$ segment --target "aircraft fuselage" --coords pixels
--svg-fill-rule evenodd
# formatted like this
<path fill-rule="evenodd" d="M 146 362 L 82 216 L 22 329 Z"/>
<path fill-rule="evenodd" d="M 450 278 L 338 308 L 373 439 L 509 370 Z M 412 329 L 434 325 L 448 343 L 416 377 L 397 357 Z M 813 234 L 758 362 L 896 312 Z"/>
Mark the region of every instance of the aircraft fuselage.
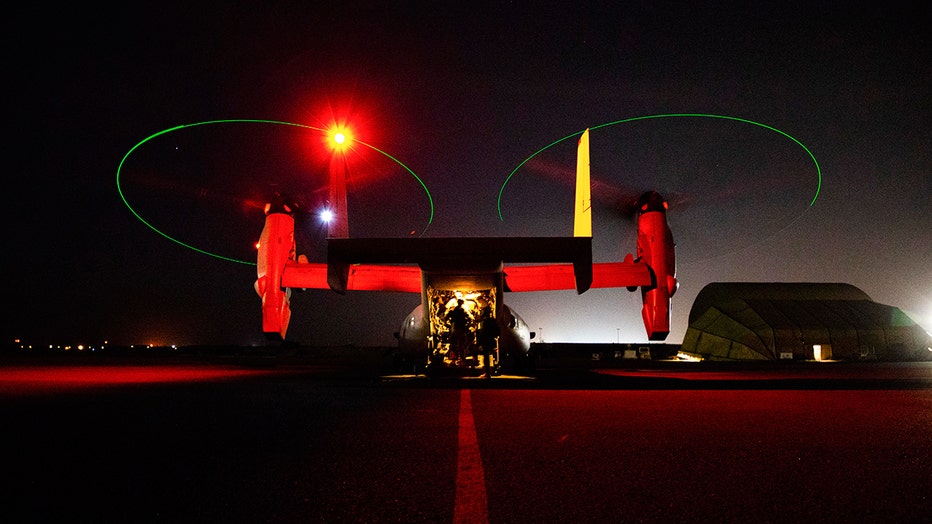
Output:
<path fill-rule="evenodd" d="M 293 211 L 278 194 L 266 208 L 266 223 L 259 243 L 256 289 L 262 300 L 263 330 L 270 338 L 284 339 L 290 319 L 289 291 L 302 288 L 329 289 L 341 294 L 351 291 L 387 291 L 421 293 L 421 303 L 405 318 L 397 335 L 400 352 L 421 360 L 425 364 L 459 368 L 485 368 L 489 360 L 516 365 L 533 364 L 530 341 L 534 336 L 522 319 L 503 302 L 503 292 L 573 289 L 580 294 L 593 287 L 626 287 L 632 291 L 641 288 L 643 303 L 642 315 L 649 340 L 663 340 L 670 331 L 671 299 L 678 285 L 675 275 L 675 248 L 666 217 L 667 204 L 658 192 L 645 192 L 638 201 L 637 259 L 628 255 L 624 261 L 593 264 L 588 129 L 581 135 L 577 150 L 577 186 L 573 237 L 349 238 L 347 227 L 333 229 L 327 240 L 327 263 L 308 263 L 306 256 L 296 256 Z M 479 352 L 480 319 L 488 317 L 495 321 L 482 323 L 487 329 L 496 326 L 497 341 Z M 345 202 L 345 178 L 338 176 L 331 180 L 331 197 Z"/>

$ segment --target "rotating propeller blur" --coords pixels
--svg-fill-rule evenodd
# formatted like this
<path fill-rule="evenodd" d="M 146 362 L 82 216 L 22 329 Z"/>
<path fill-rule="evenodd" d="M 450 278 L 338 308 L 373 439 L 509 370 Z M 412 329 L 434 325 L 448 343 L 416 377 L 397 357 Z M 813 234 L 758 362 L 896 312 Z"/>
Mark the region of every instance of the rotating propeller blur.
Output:
<path fill-rule="evenodd" d="M 350 217 L 331 216 L 331 220 L 351 220 L 353 237 L 398 237 L 424 234 L 433 219 L 433 200 L 420 178 L 399 160 L 375 146 L 357 139 L 345 128 L 334 130 L 284 122 L 261 120 L 220 120 L 177 126 L 148 136 L 125 154 L 117 173 L 117 188 L 127 207 L 147 226 L 177 244 L 220 259 L 247 264 L 255 264 L 255 243 L 264 225 L 264 205 L 277 193 L 295 210 L 302 225 L 298 242 L 311 259 L 324 259 L 327 225 L 321 217 L 329 210 L 329 183 L 332 171 L 341 169 L 346 178 Z"/>
<path fill-rule="evenodd" d="M 782 232 L 817 202 L 821 184 L 820 168 L 812 152 L 793 135 L 765 124 L 735 117 L 701 114 L 670 114 L 628 118 L 591 127 L 591 189 L 596 259 L 616 257 L 629 252 L 636 202 L 647 191 L 657 191 L 668 203 L 668 219 L 676 243 L 678 261 L 685 263 L 702 261 L 750 248 Z M 499 212 L 503 222 L 528 224 L 528 235 L 545 235 L 547 231 L 564 231 L 570 229 L 565 215 L 550 210 L 572 207 L 576 141 L 579 132 L 558 139 L 534 153 L 512 171 L 499 191 Z"/>

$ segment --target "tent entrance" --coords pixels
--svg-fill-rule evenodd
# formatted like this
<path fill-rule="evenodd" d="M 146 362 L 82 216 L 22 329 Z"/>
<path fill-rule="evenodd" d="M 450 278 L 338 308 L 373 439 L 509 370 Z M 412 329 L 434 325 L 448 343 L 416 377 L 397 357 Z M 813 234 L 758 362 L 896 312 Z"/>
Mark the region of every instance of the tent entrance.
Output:
<path fill-rule="evenodd" d="M 832 360 L 832 349 L 830 344 L 814 344 L 812 347 L 814 360 L 819 361 Z"/>

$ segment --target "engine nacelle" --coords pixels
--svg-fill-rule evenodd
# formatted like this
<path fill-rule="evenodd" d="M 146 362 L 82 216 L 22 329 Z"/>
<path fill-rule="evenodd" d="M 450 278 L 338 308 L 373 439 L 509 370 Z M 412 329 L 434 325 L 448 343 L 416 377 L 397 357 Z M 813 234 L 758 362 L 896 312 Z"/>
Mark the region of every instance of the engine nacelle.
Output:
<path fill-rule="evenodd" d="M 678 288 L 678 283 L 675 277 L 675 244 L 666 217 L 667 204 L 657 192 L 648 192 L 641 196 L 638 202 L 637 219 L 638 233 L 637 250 L 639 259 L 644 261 L 650 268 L 652 284 L 642 288 L 642 317 L 649 340 L 665 340 L 670 331 L 672 298 Z"/>
<path fill-rule="evenodd" d="M 285 265 L 288 261 L 295 259 L 294 220 L 290 207 L 284 204 L 280 197 L 266 206 L 266 221 L 257 248 L 257 279 L 254 286 L 257 293 L 262 298 L 262 316 L 263 332 L 271 339 L 285 339 L 291 315 L 290 306 L 290 289 L 282 288 L 281 283 Z"/>

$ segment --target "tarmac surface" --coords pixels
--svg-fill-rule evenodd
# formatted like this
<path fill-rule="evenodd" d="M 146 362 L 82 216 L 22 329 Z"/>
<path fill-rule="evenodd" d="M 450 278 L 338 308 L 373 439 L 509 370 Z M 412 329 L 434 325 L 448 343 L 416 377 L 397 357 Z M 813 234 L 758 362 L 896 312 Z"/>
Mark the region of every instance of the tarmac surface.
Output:
<path fill-rule="evenodd" d="M 725 365 L 703 363 L 594 361 L 583 358 L 544 359 L 533 376 L 435 377 L 396 375 L 383 354 L 354 350 L 345 355 L 329 353 L 282 356 L 212 356 L 0 358 L 0 410 L 4 437 L 0 522 L 803 522 L 932 522 L 932 363 L 873 363 L 807 362 Z"/>

